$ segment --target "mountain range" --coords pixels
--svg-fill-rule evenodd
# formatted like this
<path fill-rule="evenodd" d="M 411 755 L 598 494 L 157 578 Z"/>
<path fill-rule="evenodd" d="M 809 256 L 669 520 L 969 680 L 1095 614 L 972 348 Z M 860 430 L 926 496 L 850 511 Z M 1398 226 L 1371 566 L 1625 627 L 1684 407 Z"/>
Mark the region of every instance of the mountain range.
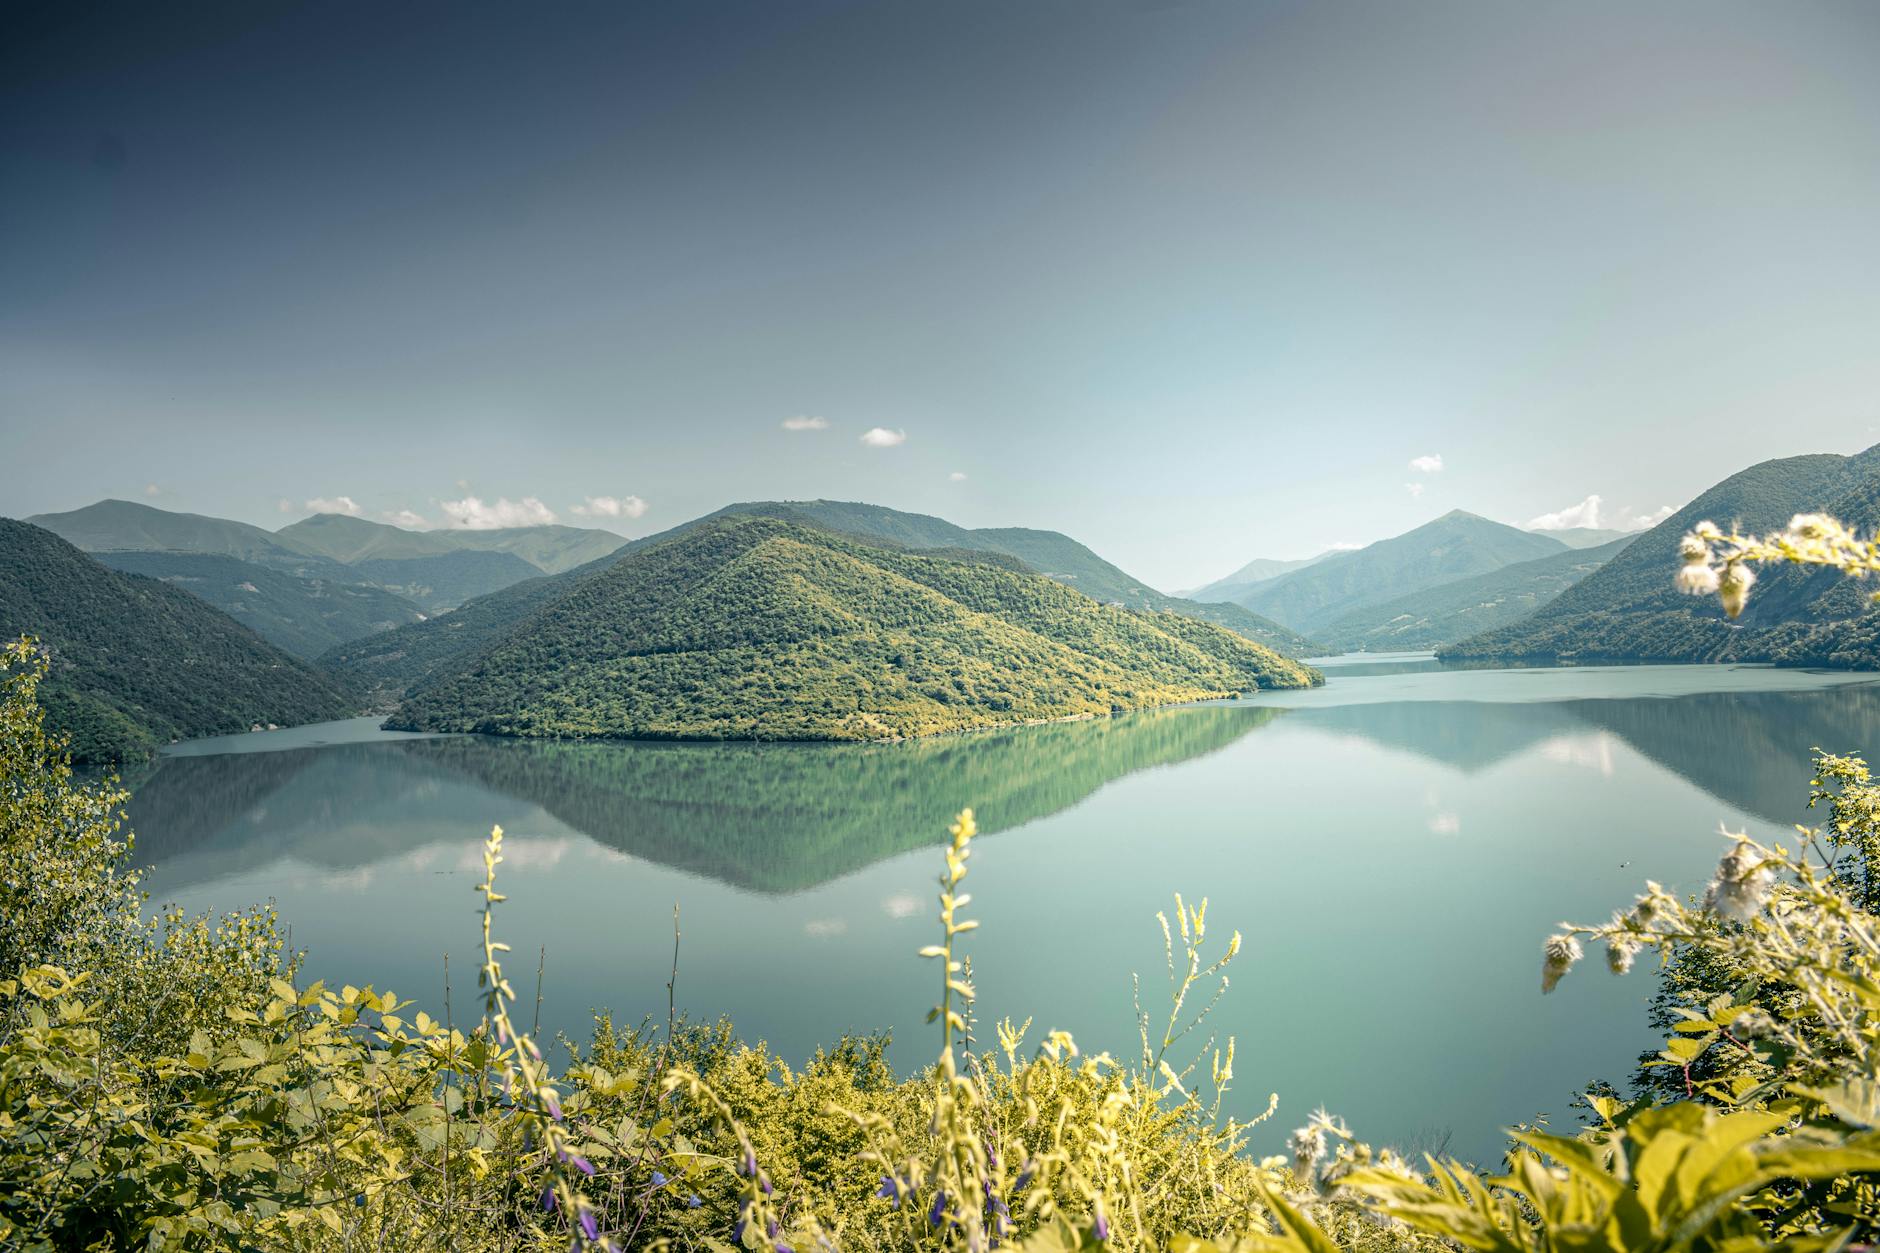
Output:
<path fill-rule="evenodd" d="M 677 739 L 882 739 L 1090 715 L 1320 681 L 1316 672 L 1222 627 L 1182 615 L 1103 604 L 1031 571 L 1009 554 L 966 549 L 896 549 L 766 516 L 722 516 L 671 536 L 586 578 L 460 668 L 436 674 L 410 692 L 387 726 L 519 735 Z"/>
<path fill-rule="evenodd" d="M 1302 568 L 1253 585 L 1237 597 L 1238 603 L 1305 635 L 1335 623 L 1353 612 L 1385 603 L 1416 592 L 1567 550 L 1561 541 L 1456 510 L 1405 533 L 1358 549 L 1327 555 Z"/>
<path fill-rule="evenodd" d="M 1353 610 L 1314 631 L 1317 637 L 1336 649 L 1349 652 L 1424 651 L 1523 619 L 1613 559 L 1636 537 L 1625 535 L 1597 548 L 1573 548 L 1416 591 L 1390 601 Z"/>
<path fill-rule="evenodd" d="M 1855 455 L 1813 454 L 1761 462 L 1718 483 L 1624 549 L 1617 557 L 1526 619 L 1460 641 L 1440 651 L 1444 657 L 1543 660 L 1760 661 L 1870 668 L 1880 664 L 1880 617 L 1871 612 L 1870 586 L 1829 571 L 1776 566 L 1763 569 L 1742 618 L 1729 622 L 1714 597 L 1682 596 L 1672 588 L 1681 537 L 1703 519 L 1757 534 L 1781 529 L 1795 513 L 1825 511 L 1867 534 L 1880 524 L 1880 445 Z"/>

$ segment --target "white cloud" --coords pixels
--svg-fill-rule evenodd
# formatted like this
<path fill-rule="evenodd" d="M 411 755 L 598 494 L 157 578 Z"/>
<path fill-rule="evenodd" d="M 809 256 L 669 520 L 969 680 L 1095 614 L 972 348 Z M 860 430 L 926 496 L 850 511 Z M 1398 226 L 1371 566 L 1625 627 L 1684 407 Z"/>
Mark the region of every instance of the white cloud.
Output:
<path fill-rule="evenodd" d="M 1428 454 L 1412 458 L 1408 464 L 1409 468 L 1420 473 L 1437 473 L 1443 471 L 1444 465 L 1441 454 Z"/>
<path fill-rule="evenodd" d="M 1413 498 L 1421 497 L 1425 489 L 1425 484 L 1414 482 L 1407 482 L 1404 487 Z"/>
<path fill-rule="evenodd" d="M 829 425 L 828 420 L 820 416 L 800 415 L 784 419 L 781 423 L 782 429 L 794 432 L 826 430 Z"/>
<path fill-rule="evenodd" d="M 326 514 L 339 514 L 347 516 L 360 516 L 364 510 L 351 497 L 342 495 L 331 498 L 313 498 L 305 502 L 305 508 L 315 513 Z"/>
<path fill-rule="evenodd" d="M 904 920 L 920 912 L 921 906 L 919 899 L 910 893 L 902 892 L 890 896 L 882 902 L 882 909 L 893 919 Z"/>
<path fill-rule="evenodd" d="M 1326 544 L 1323 551 L 1337 552 L 1354 551 L 1366 547 L 1365 544 L 1347 541 L 1335 541 Z"/>
<path fill-rule="evenodd" d="M 1558 511 L 1541 515 L 1529 521 L 1527 530 L 1554 530 L 1576 528 L 1599 528 L 1602 496 L 1595 494 L 1590 494 L 1580 502 Z"/>
<path fill-rule="evenodd" d="M 160 495 L 162 490 L 156 483 L 150 483 L 145 486 L 144 492 L 147 497 L 155 497 Z"/>
<path fill-rule="evenodd" d="M 1640 531 L 1655 526 L 1676 512 L 1673 506 L 1665 505 L 1656 510 L 1641 514 L 1630 506 L 1621 507 L 1613 517 L 1605 517 L 1603 499 L 1599 494 L 1591 494 L 1580 502 L 1558 511 L 1537 516 L 1527 524 L 1527 529 L 1544 531 L 1580 527 L 1609 529 L 1623 531 Z"/>
<path fill-rule="evenodd" d="M 428 529 L 431 524 L 424 516 L 410 509 L 402 509 L 393 511 L 384 511 L 381 516 L 387 522 L 403 528 L 421 530 Z"/>
<path fill-rule="evenodd" d="M 949 474 L 949 480 L 953 482 L 962 482 L 968 480 L 968 476 L 965 472 L 955 471 Z"/>
<path fill-rule="evenodd" d="M 636 519 L 644 515 L 649 507 L 643 499 L 632 495 L 621 497 L 601 496 L 585 498 L 585 503 L 571 507 L 571 512 L 579 516 Z"/>
<path fill-rule="evenodd" d="M 1669 518 L 1677 510 L 1671 505 L 1667 504 L 1652 512 L 1642 515 L 1631 515 L 1630 509 L 1623 510 L 1620 529 L 1629 530 L 1644 530 L 1655 526 Z"/>
<path fill-rule="evenodd" d="M 877 448 L 887 448 L 897 446 L 905 442 L 907 438 L 905 430 L 892 430 L 882 427 L 875 427 L 865 432 L 860 438 L 860 442 L 867 446 Z"/>
<path fill-rule="evenodd" d="M 473 495 L 454 501 L 441 501 L 440 505 L 451 527 L 461 529 L 482 530 L 555 524 L 557 520 L 555 513 L 536 497 L 524 497 L 515 502 L 503 497 L 489 504 Z"/>

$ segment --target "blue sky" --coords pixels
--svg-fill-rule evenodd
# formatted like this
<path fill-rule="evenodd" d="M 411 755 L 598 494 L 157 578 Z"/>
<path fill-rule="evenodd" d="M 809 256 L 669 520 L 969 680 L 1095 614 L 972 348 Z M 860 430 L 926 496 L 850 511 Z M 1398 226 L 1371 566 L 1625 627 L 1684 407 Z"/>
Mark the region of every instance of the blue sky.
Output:
<path fill-rule="evenodd" d="M 1060 528 L 1160 587 L 1189 587 L 1258 556 L 1289 557 L 1396 533 L 1456 506 L 1520 524 L 1600 496 L 1606 524 L 1678 503 L 1756 459 L 1880 443 L 1880 6 L 1851 3 L 942 3 L 885 5 L 702 0 L 686 4 L 49 6 L 21 17 L 0 58 L 0 510 L 16 516 L 118 496 L 275 526 L 343 496 L 366 515 L 473 521 L 546 513 L 642 535 L 739 499 L 837 497 L 937 513 L 965 524 Z"/>

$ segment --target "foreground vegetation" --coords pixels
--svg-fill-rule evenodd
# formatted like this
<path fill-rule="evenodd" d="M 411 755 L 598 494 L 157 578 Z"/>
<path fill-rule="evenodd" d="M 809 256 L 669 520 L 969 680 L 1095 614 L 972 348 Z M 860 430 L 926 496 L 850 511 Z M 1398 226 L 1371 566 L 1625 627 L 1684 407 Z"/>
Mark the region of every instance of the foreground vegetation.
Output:
<path fill-rule="evenodd" d="M 388 723 L 391 727 L 533 736 L 723 739 L 875 740 L 1093 715 L 1320 681 L 1317 672 L 1223 628 L 1180 615 L 1102 605 L 999 554 L 895 551 L 765 517 L 728 517 L 684 533 L 593 575 L 458 671 L 438 675 L 413 690 Z"/>
<path fill-rule="evenodd" d="M 738 1041 L 728 1024 L 597 1022 L 593 1038 L 557 1065 L 513 1018 L 500 937 L 502 832 L 486 844 L 480 1001 L 441 1023 L 385 990 L 305 984 L 266 910 L 215 920 L 145 915 L 119 832 L 119 792 L 75 783 L 34 699 L 44 663 L 23 643 L 6 650 L 0 710 L 0 1246 L 26 1248 L 328 1249 L 865 1248 L 1287 1250 L 1832 1248 L 1880 1233 L 1880 1060 L 1873 1047 L 1880 998 L 1880 793 L 1857 761 L 1825 759 L 1815 793 L 1830 819 L 1799 855 L 1733 842 L 1704 904 L 1677 902 L 1655 886 L 1610 924 L 1562 931 L 1543 950 L 1543 983 L 1551 987 L 1597 941 L 1616 972 L 1656 949 L 1673 969 L 1659 1008 L 1673 1032 L 1632 1102 L 1597 1093 L 1580 1135 L 1519 1134 L 1500 1175 L 1370 1148 L 1325 1114 L 1295 1131 L 1286 1158 L 1253 1159 L 1245 1126 L 1221 1115 L 1234 1075 L 1234 1042 L 1210 1038 L 1205 1021 L 1241 944 L 1211 934 L 1205 903 L 1165 917 L 1172 1008 L 1145 1014 L 1139 1056 L 1083 1055 L 1068 1035 L 975 1017 L 964 887 L 976 826 L 969 812 L 954 825 L 939 885 L 940 930 L 932 947 L 938 1062 L 907 1078 L 885 1064 L 881 1039 L 844 1039 L 800 1069 Z"/>

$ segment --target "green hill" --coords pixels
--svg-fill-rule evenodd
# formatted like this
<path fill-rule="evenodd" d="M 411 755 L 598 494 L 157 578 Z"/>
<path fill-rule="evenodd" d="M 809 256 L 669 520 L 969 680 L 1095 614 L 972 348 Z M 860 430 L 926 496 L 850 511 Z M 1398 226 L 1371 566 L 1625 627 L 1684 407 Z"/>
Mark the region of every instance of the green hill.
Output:
<path fill-rule="evenodd" d="M 1316 636 L 1342 651 L 1407 651 L 1428 649 L 1522 619 L 1604 565 L 1626 547 L 1634 537 L 1627 536 L 1600 547 L 1565 551 L 1442 585 L 1354 611 L 1315 631 Z"/>
<path fill-rule="evenodd" d="M 1673 587 L 1679 538 L 1704 519 L 1756 533 L 1781 528 L 1795 512 L 1826 510 L 1865 530 L 1880 524 L 1880 446 L 1854 456 L 1815 454 L 1763 462 L 1731 476 L 1637 539 L 1609 563 L 1524 620 L 1462 640 L 1442 650 L 1444 657 L 1583 660 L 1762 661 L 1869 668 L 1880 663 L 1880 620 L 1874 620 L 1866 595 L 1874 589 L 1830 572 L 1773 567 L 1763 570 L 1745 615 L 1734 624 L 1726 620 L 1715 598 L 1682 596 Z"/>
<path fill-rule="evenodd" d="M 988 534 L 1019 548 L 1013 534 L 1044 536 L 1052 532 L 972 531 L 937 518 L 869 505 L 821 501 L 813 502 L 752 502 L 735 505 L 655 535 L 626 543 L 617 553 L 550 578 L 520 582 L 468 601 L 449 614 L 401 628 L 389 635 L 367 638 L 336 647 L 320 659 L 322 665 L 380 701 L 395 699 L 427 676 L 457 664 L 494 643 L 528 616 L 569 592 L 586 577 L 623 558 L 705 525 L 733 516 L 766 516 L 891 545 L 934 551 L 1003 553 L 1030 565 L 1022 553 L 989 546 Z M 1144 607 L 1168 610 L 1223 626 L 1288 657 L 1303 657 L 1325 652 L 1324 646 L 1232 603 L 1198 604 L 1142 588 Z M 1057 535 L 1057 542 L 1028 548 L 1035 557 L 1052 550 L 1062 557 L 1086 554 L 1081 573 L 1102 575 L 1085 581 L 1097 586 L 1132 580 L 1073 541 Z"/>
<path fill-rule="evenodd" d="M 229 556 L 184 552 L 102 552 L 94 558 L 115 570 L 157 579 L 197 596 L 284 650 L 309 660 L 337 644 L 425 619 L 417 604 L 381 588 L 320 578 L 303 578 Z"/>
<path fill-rule="evenodd" d="M 205 602 L 164 582 L 110 570 L 49 531 L 21 522 L 0 518 L 0 637 L 34 636 L 50 650 L 54 665 L 43 695 L 53 727 L 72 733 L 76 758 L 93 762 L 140 758 L 172 739 L 246 730 L 256 723 L 287 725 L 342 717 L 354 711 L 354 700 L 320 672 L 275 647 Z"/>
<path fill-rule="evenodd" d="M 1166 611 L 1217 623 L 1290 657 L 1308 656 L 1323 651 L 1318 643 L 1237 604 L 1207 603 L 1169 596 L 1140 582 L 1080 543 L 1060 533 L 1026 528 L 965 528 L 930 515 L 915 514 L 864 503 L 816 500 L 736 503 L 704 518 L 635 544 L 648 543 L 706 521 L 730 515 L 767 516 L 912 549 L 953 549 L 1002 553 L 1017 558 L 1032 570 L 1076 589 L 1095 600 L 1141 610 Z"/>
<path fill-rule="evenodd" d="M 283 528 L 276 535 L 290 544 L 350 565 L 374 559 L 393 560 L 428 557 L 467 551 L 506 553 L 515 557 L 542 573 L 559 573 L 610 554 L 628 541 L 609 531 L 554 525 L 483 530 L 459 529 L 415 531 L 345 515 L 318 514 Z"/>
<path fill-rule="evenodd" d="M 1048 579 L 1002 567 L 884 548 L 769 518 L 726 518 L 657 544 L 580 582 L 463 669 L 436 676 L 411 692 L 388 726 L 519 735 L 677 739 L 883 739 L 1120 711 L 1272 687 L 1304 686 L 1319 681 L 1317 673 L 1219 627 L 1174 614 L 1137 612 L 1099 604 Z"/>
<path fill-rule="evenodd" d="M 164 510 L 133 502 L 107 499 L 74 511 L 34 515 L 24 521 L 56 534 L 87 552 L 136 551 L 164 551 L 220 554 L 254 562 L 282 567 L 300 565 L 319 555 L 291 540 L 249 524 L 223 519 Z"/>
<path fill-rule="evenodd" d="M 1562 542 L 1457 510 L 1399 536 L 1373 543 L 1365 548 L 1332 556 L 1311 566 L 1259 584 L 1239 597 L 1240 604 L 1308 635 L 1358 610 L 1384 604 L 1410 594 L 1563 551 Z"/>

